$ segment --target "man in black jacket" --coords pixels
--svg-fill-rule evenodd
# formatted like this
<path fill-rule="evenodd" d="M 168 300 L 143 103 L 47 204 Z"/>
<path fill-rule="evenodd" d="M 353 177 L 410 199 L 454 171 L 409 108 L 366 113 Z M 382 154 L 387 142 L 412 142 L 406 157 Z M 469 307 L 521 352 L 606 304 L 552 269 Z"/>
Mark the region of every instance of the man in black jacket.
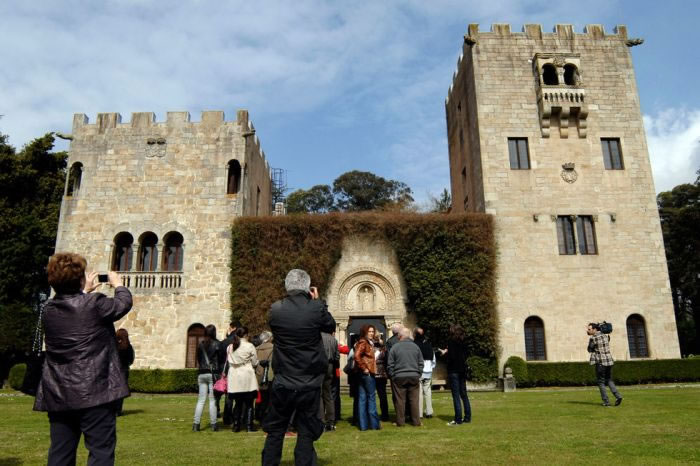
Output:
<path fill-rule="evenodd" d="M 272 359 L 272 366 L 275 376 L 270 391 L 270 406 L 262 427 L 268 434 L 262 454 L 262 465 L 280 465 L 284 436 L 293 413 L 298 435 L 295 450 L 295 465 L 317 465 L 317 459 L 313 444 L 321 435 L 324 427 L 319 415 L 321 387 L 328 365 L 320 332 L 335 332 L 335 321 L 328 311 L 326 303 L 320 299 L 316 288 L 310 286 L 310 277 L 304 270 L 292 269 L 284 280 L 288 296 L 270 307 L 269 324 L 275 342 Z"/>

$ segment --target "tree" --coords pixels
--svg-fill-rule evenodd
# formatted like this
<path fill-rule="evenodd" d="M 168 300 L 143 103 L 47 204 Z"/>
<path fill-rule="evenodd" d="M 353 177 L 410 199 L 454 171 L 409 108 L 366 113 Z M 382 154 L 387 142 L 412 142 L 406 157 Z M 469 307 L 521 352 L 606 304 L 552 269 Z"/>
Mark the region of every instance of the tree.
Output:
<path fill-rule="evenodd" d="M 308 190 L 299 189 L 290 194 L 287 198 L 287 213 L 323 213 L 331 211 L 334 206 L 334 199 L 329 185 L 317 185 Z"/>
<path fill-rule="evenodd" d="M 0 356 L 5 367 L 12 354 L 20 354 L 31 347 L 31 338 L 36 322 L 35 306 L 40 293 L 48 293 L 49 289 L 45 272 L 48 257 L 54 252 L 61 198 L 64 190 L 67 154 L 63 152 L 51 152 L 55 141 L 51 133 L 31 142 L 18 152 L 7 143 L 7 137 L 0 134 L 0 272 Z M 3 366 L 0 370 L 0 380 L 4 377 Z"/>
<path fill-rule="evenodd" d="M 657 197 L 669 272 L 669 276 L 682 353 L 687 354 L 692 353 L 700 355 L 700 170 L 697 171 L 698 177 L 694 183 L 678 185 L 670 191 L 660 193 Z"/>
<path fill-rule="evenodd" d="M 452 200 L 451 195 L 445 187 L 439 198 L 437 198 L 431 195 L 430 198 L 430 211 L 437 213 L 447 213 L 451 207 Z"/>
<path fill-rule="evenodd" d="M 370 172 L 364 172 L 355 170 L 340 175 L 333 183 L 333 193 L 335 197 L 335 205 L 338 210 L 345 211 L 362 211 L 382 209 L 404 209 L 413 202 L 412 191 L 405 183 L 393 180 L 387 180 Z"/>

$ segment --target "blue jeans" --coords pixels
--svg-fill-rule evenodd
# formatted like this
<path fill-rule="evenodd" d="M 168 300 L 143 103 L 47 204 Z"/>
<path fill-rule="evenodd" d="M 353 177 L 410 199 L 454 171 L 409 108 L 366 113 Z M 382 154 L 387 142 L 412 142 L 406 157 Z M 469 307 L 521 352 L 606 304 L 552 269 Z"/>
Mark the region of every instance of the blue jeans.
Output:
<path fill-rule="evenodd" d="M 452 395 L 455 416 L 454 421 L 459 424 L 471 421 L 471 408 L 467 393 L 466 382 L 466 375 L 462 373 L 450 372 L 448 376 L 449 383 Z M 464 406 L 464 418 L 462 418 L 462 403 Z"/>
<path fill-rule="evenodd" d="M 209 397 L 209 404 L 210 424 L 213 425 L 217 423 L 217 413 L 216 402 L 213 390 L 213 378 L 211 374 L 199 374 L 198 378 L 199 394 L 194 416 L 194 424 L 200 424 L 202 414 L 206 398 Z"/>
<path fill-rule="evenodd" d="M 374 377 L 368 374 L 362 374 L 360 380 L 358 391 L 358 403 L 359 427 L 362 432 L 370 428 L 377 431 L 380 427 L 380 420 L 377 411 L 375 394 L 376 390 L 376 386 Z"/>

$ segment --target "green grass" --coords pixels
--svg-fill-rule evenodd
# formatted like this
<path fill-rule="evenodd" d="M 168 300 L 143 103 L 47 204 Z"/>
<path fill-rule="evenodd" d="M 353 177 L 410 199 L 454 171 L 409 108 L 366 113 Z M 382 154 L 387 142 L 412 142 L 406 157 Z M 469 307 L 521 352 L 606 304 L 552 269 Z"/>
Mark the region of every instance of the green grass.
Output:
<path fill-rule="evenodd" d="M 625 400 L 619 408 L 601 408 L 597 388 L 519 391 L 511 394 L 495 393 L 471 393 L 473 422 L 467 426 L 447 427 L 452 411 L 451 397 L 447 392 L 434 393 L 435 418 L 424 421 L 424 427 L 397 427 L 385 422 L 381 431 L 360 432 L 344 421 L 340 423 L 336 432 L 323 435 L 315 444 L 321 464 L 432 464 L 677 464 L 700 463 L 700 384 L 682 387 L 672 386 L 634 386 L 620 387 Z M 265 434 L 233 433 L 227 430 L 216 433 L 210 431 L 205 416 L 200 434 L 190 432 L 196 395 L 136 395 L 125 401 L 126 415 L 118 419 L 117 464 L 130 465 L 177 464 L 258 464 Z M 47 414 L 30 411 L 33 399 L 11 391 L 0 391 L 0 465 L 45 464 L 49 441 Z M 286 439 L 282 464 L 293 464 L 294 439 Z M 81 442 L 78 454 L 78 464 L 86 464 L 87 453 Z M 347 418 L 351 404 L 349 398 L 343 397 L 343 417 Z"/>

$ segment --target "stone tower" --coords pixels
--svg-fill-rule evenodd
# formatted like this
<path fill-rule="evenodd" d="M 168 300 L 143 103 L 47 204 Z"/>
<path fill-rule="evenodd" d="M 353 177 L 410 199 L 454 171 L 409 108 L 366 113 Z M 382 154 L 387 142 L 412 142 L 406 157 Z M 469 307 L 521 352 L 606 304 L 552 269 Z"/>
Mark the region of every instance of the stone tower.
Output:
<path fill-rule="evenodd" d="M 582 33 L 575 33 L 571 25 L 557 25 L 552 33 L 543 33 L 539 25 L 526 25 L 521 33 L 513 33 L 508 24 L 494 24 L 489 32 L 481 32 L 475 23 L 468 30 L 446 102 L 451 185 L 454 212 L 485 212 L 494 215 L 498 253 L 497 305 L 501 363 L 512 354 L 529 360 L 586 361 L 586 323 L 605 320 L 614 324 L 611 346 L 615 359 L 646 358 L 674 358 L 680 355 L 654 187 L 631 56 L 629 48 L 643 41 L 628 38 L 626 26 L 618 26 L 613 34 L 606 34 L 601 25 L 588 25 Z"/>
<path fill-rule="evenodd" d="M 194 366 L 194 351 L 206 325 L 215 324 L 220 337 L 227 327 L 230 314 L 230 292 L 231 226 L 235 217 L 245 215 L 267 215 L 271 213 L 270 170 L 246 110 L 240 110 L 234 122 L 226 122 L 221 111 L 203 111 L 200 122 L 191 122 L 188 112 L 168 112 L 166 122 L 155 122 L 154 113 L 133 113 L 130 123 L 123 123 L 117 113 L 98 113 L 96 124 L 89 124 L 85 114 L 74 115 L 66 191 L 62 201 L 56 250 L 77 252 L 87 257 L 89 269 L 100 271 L 118 270 L 134 296 L 134 308 L 118 325 L 127 329 L 136 352 L 135 367 L 179 368 Z"/>

